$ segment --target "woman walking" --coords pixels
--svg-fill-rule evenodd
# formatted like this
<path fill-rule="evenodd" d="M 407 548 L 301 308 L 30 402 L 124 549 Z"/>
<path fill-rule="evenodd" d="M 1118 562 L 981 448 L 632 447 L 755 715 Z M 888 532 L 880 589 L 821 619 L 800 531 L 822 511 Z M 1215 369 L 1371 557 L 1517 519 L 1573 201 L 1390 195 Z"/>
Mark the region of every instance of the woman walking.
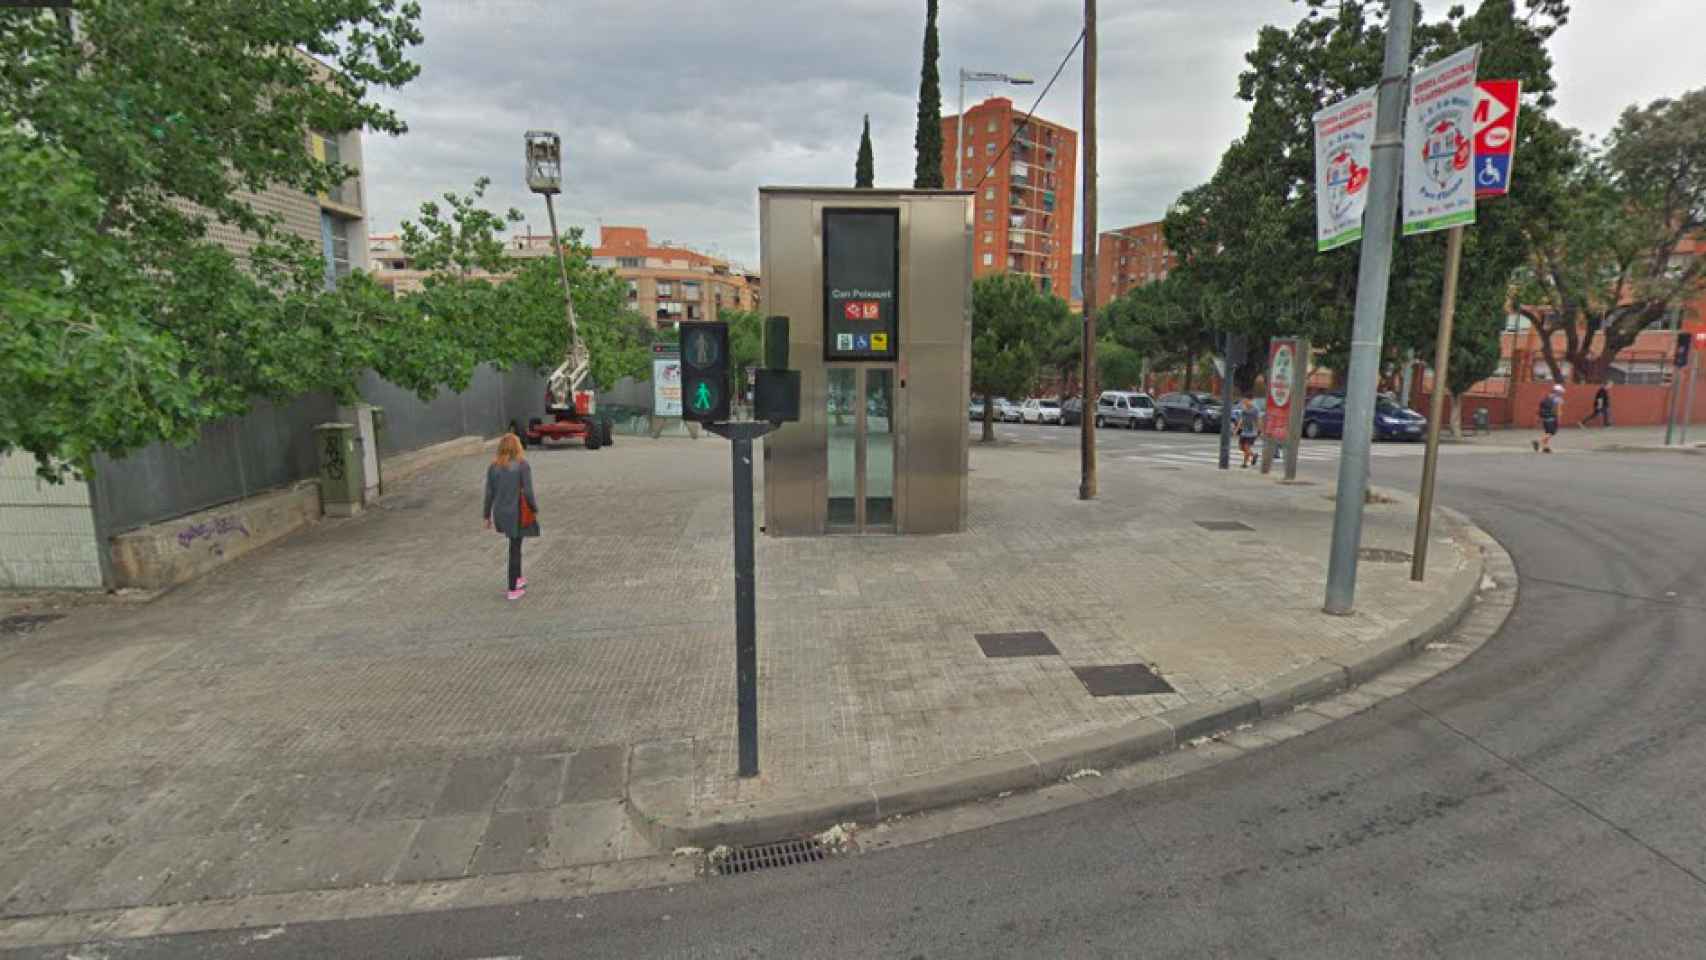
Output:
<path fill-rule="evenodd" d="M 495 529 L 509 540 L 507 595 L 508 600 L 518 600 L 525 594 L 526 580 L 522 575 L 522 538 L 540 536 L 540 529 L 537 520 L 538 508 L 533 487 L 531 469 L 525 458 L 519 438 L 514 433 L 507 433 L 500 440 L 494 460 L 488 468 L 485 485 L 483 516 L 486 529 Z"/>

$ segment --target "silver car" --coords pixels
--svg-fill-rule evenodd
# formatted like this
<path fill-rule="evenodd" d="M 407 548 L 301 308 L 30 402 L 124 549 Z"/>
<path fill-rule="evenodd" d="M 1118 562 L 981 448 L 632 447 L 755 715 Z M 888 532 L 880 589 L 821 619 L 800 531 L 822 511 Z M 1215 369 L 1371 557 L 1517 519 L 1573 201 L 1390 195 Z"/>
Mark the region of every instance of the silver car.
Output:
<path fill-rule="evenodd" d="M 1105 391 L 1098 398 L 1095 416 L 1096 427 L 1112 426 L 1133 429 L 1144 428 L 1153 430 L 1156 420 L 1156 408 L 1154 402 L 1147 394 L 1124 391 Z"/>

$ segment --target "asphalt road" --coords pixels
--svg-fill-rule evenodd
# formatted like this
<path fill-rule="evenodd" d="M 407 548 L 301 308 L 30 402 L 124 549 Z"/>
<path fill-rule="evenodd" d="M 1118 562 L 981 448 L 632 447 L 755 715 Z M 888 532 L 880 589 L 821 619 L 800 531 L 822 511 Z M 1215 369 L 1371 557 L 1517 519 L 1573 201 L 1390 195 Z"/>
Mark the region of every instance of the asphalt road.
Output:
<path fill-rule="evenodd" d="M 1470 514 L 1509 549 L 1521 573 L 1519 602 L 1504 630 L 1461 666 L 1394 700 L 1310 734 L 1159 786 L 922 845 L 746 877 L 594 899 L 291 927 L 264 942 L 233 932 L 131 942 L 99 954 L 62 949 L 27 952 L 28 957 L 808 957 L 1706 957 L 1706 514 L 1698 459 L 1597 454 L 1544 457 L 1516 452 L 1444 458 L 1441 500 Z M 1398 485 L 1419 472 L 1419 458 L 1375 467 L 1381 482 Z M 1331 480 L 1333 461 L 1306 462 L 1314 479 Z M 1156 464 L 1113 459 L 1105 469 L 1154 469 Z"/>

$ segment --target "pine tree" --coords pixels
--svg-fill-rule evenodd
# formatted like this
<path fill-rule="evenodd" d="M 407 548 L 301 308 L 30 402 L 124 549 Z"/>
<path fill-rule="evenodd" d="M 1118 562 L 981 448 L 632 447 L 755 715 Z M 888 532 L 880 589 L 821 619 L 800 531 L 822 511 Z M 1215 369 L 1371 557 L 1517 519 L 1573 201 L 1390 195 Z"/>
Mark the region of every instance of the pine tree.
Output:
<path fill-rule="evenodd" d="M 917 125 L 915 137 L 916 159 L 914 188 L 939 188 L 944 187 L 941 124 L 941 98 L 938 69 L 939 47 L 937 28 L 938 0 L 927 0 L 927 20 L 924 41 Z"/>
<path fill-rule="evenodd" d="M 873 189 L 874 181 L 874 163 L 870 133 L 869 117 L 867 113 L 864 118 L 864 125 L 856 163 L 855 188 Z"/>

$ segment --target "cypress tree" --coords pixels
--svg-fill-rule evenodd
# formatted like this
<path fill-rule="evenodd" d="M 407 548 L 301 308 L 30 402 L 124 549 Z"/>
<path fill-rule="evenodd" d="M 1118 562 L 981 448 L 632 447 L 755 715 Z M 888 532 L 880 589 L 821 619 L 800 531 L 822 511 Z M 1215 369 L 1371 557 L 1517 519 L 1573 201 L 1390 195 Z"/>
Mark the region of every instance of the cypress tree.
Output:
<path fill-rule="evenodd" d="M 923 57 L 915 139 L 916 159 L 914 188 L 939 188 L 944 187 L 941 122 L 941 99 L 938 70 L 939 47 L 937 28 L 938 0 L 927 0 L 927 20 L 923 48 Z"/>
<path fill-rule="evenodd" d="M 864 125 L 856 162 L 855 188 L 871 189 L 874 184 L 874 163 L 870 133 L 869 118 L 867 113 L 864 118 Z"/>

